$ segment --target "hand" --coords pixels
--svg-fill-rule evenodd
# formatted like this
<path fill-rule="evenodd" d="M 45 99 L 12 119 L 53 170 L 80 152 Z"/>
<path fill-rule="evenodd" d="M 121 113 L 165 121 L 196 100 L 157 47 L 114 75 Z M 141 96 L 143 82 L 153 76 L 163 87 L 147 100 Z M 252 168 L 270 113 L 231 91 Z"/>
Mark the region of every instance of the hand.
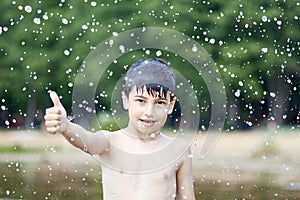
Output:
<path fill-rule="evenodd" d="M 58 96 L 56 92 L 52 91 L 50 91 L 50 97 L 54 105 L 53 107 L 46 109 L 46 115 L 44 116 L 46 129 L 49 133 L 53 134 L 65 132 L 67 130 L 68 122 L 65 108 L 63 106 L 60 101 Z"/>

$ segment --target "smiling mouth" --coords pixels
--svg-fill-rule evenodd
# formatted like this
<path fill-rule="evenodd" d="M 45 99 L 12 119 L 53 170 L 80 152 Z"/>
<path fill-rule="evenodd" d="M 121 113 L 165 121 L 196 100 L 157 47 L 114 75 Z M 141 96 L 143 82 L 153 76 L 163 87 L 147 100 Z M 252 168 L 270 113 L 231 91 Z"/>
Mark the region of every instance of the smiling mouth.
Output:
<path fill-rule="evenodd" d="M 149 127 L 153 125 L 155 122 L 155 121 L 147 119 L 140 119 L 140 120 L 145 127 Z"/>

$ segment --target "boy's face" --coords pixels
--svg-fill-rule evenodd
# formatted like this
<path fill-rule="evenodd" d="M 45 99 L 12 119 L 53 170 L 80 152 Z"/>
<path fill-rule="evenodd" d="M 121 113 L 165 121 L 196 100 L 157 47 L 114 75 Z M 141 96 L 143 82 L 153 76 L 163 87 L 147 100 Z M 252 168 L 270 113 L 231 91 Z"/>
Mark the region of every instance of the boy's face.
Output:
<path fill-rule="evenodd" d="M 158 92 L 154 91 L 154 93 L 149 94 L 146 88 L 137 90 L 134 88 L 130 92 L 128 98 L 124 93 L 122 94 L 123 100 L 124 109 L 128 109 L 129 115 L 129 124 L 127 129 L 130 133 L 138 136 L 147 138 L 153 133 L 159 133 L 166 121 L 168 114 L 171 114 L 176 100 L 175 97 L 171 102 L 170 97 L 170 92 L 168 91 L 165 97 L 162 92 Z"/>

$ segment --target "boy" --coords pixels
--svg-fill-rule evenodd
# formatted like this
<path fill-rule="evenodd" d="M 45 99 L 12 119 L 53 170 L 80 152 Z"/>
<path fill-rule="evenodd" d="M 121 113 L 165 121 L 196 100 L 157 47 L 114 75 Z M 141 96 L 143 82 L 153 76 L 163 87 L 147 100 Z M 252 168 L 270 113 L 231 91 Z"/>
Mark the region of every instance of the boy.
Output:
<path fill-rule="evenodd" d="M 125 85 L 122 93 L 123 107 L 128 110 L 129 120 L 127 128 L 112 132 L 101 130 L 95 133 L 91 133 L 82 127 L 67 120 L 66 112 L 57 95 L 54 91 L 49 93 L 54 106 L 46 110 L 45 123 L 48 132 L 52 134 L 60 133 L 73 145 L 100 159 L 101 163 L 104 200 L 120 199 L 129 200 L 153 200 L 186 199 L 195 200 L 193 185 L 191 156 L 189 148 L 182 148 L 186 145 L 181 141 L 162 134 L 161 130 L 167 118 L 168 114 L 172 113 L 176 98 L 173 93 L 175 89 L 175 77 L 170 67 L 163 61 L 156 59 L 144 59 L 133 64 L 129 69 L 125 77 Z"/>

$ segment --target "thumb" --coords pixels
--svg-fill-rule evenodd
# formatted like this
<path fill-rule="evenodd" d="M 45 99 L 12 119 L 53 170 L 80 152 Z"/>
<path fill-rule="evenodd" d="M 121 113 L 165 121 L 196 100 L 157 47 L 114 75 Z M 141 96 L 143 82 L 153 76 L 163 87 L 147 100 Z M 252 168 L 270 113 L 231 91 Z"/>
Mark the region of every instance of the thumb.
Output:
<path fill-rule="evenodd" d="M 57 94 L 55 91 L 50 91 L 50 97 L 55 107 L 63 107 Z"/>

